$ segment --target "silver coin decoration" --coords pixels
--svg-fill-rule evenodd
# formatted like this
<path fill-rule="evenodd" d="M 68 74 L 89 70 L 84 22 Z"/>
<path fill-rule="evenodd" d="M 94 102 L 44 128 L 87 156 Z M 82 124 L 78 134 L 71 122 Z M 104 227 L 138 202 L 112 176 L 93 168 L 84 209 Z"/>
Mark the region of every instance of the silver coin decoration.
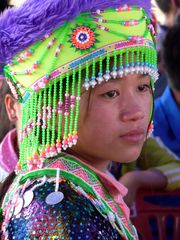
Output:
<path fill-rule="evenodd" d="M 23 207 L 24 203 L 24 201 L 22 197 L 18 197 L 18 198 L 15 204 L 14 215 L 18 215 L 21 211 Z"/>
<path fill-rule="evenodd" d="M 54 205 L 60 203 L 64 198 L 64 194 L 62 192 L 56 191 L 58 192 L 53 192 L 49 194 L 46 198 L 46 200 L 45 200 L 48 205 Z"/>
<path fill-rule="evenodd" d="M 6 214 L 6 219 L 9 219 L 7 220 L 11 219 L 12 215 L 13 217 L 14 211 L 14 207 L 11 205 L 7 211 Z"/>
<path fill-rule="evenodd" d="M 34 194 L 32 190 L 28 190 L 30 191 L 26 191 L 23 196 L 24 202 L 24 207 L 23 205 L 24 208 L 28 206 L 29 206 L 32 201 L 34 197 Z"/>

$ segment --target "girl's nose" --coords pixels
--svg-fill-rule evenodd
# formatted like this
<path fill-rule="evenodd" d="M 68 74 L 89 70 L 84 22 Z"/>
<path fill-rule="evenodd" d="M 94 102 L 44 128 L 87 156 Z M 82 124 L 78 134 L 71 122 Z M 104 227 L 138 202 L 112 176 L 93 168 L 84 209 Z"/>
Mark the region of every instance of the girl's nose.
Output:
<path fill-rule="evenodd" d="M 134 97 L 129 96 L 128 99 L 127 101 L 126 99 L 126 105 L 125 103 L 122 109 L 121 107 L 121 114 L 120 112 L 121 118 L 121 120 L 125 122 L 128 121 L 137 121 L 144 118 L 144 110 L 142 106 L 139 101 L 137 101 L 139 100 Z"/>
<path fill-rule="evenodd" d="M 144 118 L 144 115 L 142 110 L 138 108 L 134 109 L 128 109 L 122 112 L 121 114 L 121 118 L 123 122 L 132 121 L 137 121 Z"/>

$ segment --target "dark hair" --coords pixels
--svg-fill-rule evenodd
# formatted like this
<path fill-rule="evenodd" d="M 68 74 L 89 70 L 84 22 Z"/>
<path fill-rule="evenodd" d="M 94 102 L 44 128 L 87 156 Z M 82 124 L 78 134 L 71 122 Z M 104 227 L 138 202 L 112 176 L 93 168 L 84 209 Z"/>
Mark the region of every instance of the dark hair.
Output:
<path fill-rule="evenodd" d="M 180 24 L 178 23 L 175 24 L 175 25 L 168 30 L 167 34 L 163 43 L 162 52 L 164 68 L 168 76 L 168 79 L 172 88 L 173 88 L 176 90 L 180 91 L 180 69 L 179 65 L 180 59 Z"/>
<path fill-rule="evenodd" d="M 4 11 L 6 8 L 11 7 L 10 3 L 9 5 L 10 0 L 1 0 L 0 3 L 0 13 Z"/>
<path fill-rule="evenodd" d="M 3 79 L 2 87 L 0 89 L 0 124 L 1 122 L 0 127 L 0 142 L 2 141 L 4 137 L 7 133 L 9 131 L 13 128 L 14 128 L 14 126 L 10 121 L 7 114 L 6 108 L 4 102 L 4 101 L 6 94 L 12 94 L 8 85 L 6 81 L 4 80 Z"/>
<path fill-rule="evenodd" d="M 8 177 L 3 181 L 5 182 L 0 183 L 0 208 L 2 205 L 2 203 L 5 195 L 9 187 L 12 183 L 16 175 L 15 176 L 15 172 L 11 172 L 13 173 L 10 173 Z"/>

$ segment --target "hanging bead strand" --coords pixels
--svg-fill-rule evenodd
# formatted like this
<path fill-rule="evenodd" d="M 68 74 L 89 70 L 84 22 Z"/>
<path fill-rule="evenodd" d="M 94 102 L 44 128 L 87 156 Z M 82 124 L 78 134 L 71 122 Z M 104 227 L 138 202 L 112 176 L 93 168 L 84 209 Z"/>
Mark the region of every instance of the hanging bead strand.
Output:
<path fill-rule="evenodd" d="M 51 108 L 52 96 L 52 85 L 51 83 L 48 89 L 48 97 L 47 112 L 47 122 L 46 137 L 46 148 L 45 153 L 46 151 L 46 157 L 49 158 L 50 156 L 50 140 L 51 130 L 51 126 L 52 110 L 51 112 L 52 108 L 51 110 L 52 106 Z"/>
<path fill-rule="evenodd" d="M 92 74 L 90 84 L 90 85 L 93 89 L 97 83 L 96 81 L 96 77 L 95 74 L 96 76 L 96 71 L 95 67 L 96 67 L 95 59 L 93 59 L 92 66 Z"/>
<path fill-rule="evenodd" d="M 106 59 L 106 74 L 103 75 L 103 77 L 105 81 L 109 81 L 111 79 L 110 72 L 110 56 L 111 55 L 107 54 Z"/>
<path fill-rule="evenodd" d="M 74 117 L 75 103 L 75 88 L 76 78 L 76 74 L 75 70 L 73 70 L 72 79 L 71 97 L 70 100 L 70 121 L 69 128 L 68 143 L 68 144 L 70 148 L 73 144 L 73 127 L 74 121 L 75 115 Z"/>
<path fill-rule="evenodd" d="M 69 114 L 69 73 L 67 73 L 66 76 L 66 84 L 65 99 L 64 114 L 64 133 L 62 145 L 63 149 L 66 150 L 68 146 L 68 130 Z"/>
<path fill-rule="evenodd" d="M 103 75 L 103 69 L 102 64 L 103 60 L 101 55 L 99 61 L 99 67 L 98 78 L 97 76 L 96 81 L 99 83 L 97 84 L 101 84 L 104 80 Z"/>
<path fill-rule="evenodd" d="M 111 75 L 113 79 L 116 79 L 118 74 L 117 71 L 117 53 L 115 49 L 113 56 L 114 54 L 114 59 L 113 72 L 112 70 Z"/>
<path fill-rule="evenodd" d="M 52 117 L 52 129 L 51 144 L 50 153 L 51 157 L 55 156 L 57 155 L 55 141 L 55 137 L 57 129 L 56 128 L 56 121 L 57 117 L 56 119 L 57 114 L 56 116 L 57 110 L 57 78 L 54 79 L 53 90 L 54 90 L 53 93 L 53 102 Z"/>
<path fill-rule="evenodd" d="M 81 88 L 82 76 L 82 67 L 83 66 L 79 65 L 78 70 L 78 76 L 77 91 L 76 101 L 75 114 L 74 126 L 73 137 L 73 144 L 75 145 L 77 142 L 78 136 L 77 132 L 78 126 L 79 110 L 80 104 Z"/>
<path fill-rule="evenodd" d="M 57 134 L 56 147 L 58 153 L 62 152 L 61 151 L 62 146 L 61 142 L 61 138 L 62 124 L 62 120 L 63 104 L 63 95 L 62 97 L 63 89 L 63 80 L 62 76 L 60 76 L 59 83 L 59 98 L 57 110 L 58 116 Z"/>

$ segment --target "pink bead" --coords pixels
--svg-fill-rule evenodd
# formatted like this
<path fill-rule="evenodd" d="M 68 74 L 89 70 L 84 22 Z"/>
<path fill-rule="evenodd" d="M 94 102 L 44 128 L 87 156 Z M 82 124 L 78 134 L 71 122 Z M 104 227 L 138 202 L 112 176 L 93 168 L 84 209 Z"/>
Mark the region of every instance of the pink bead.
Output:
<path fill-rule="evenodd" d="M 30 56 L 31 54 L 28 50 L 26 53 L 26 56 Z"/>
<path fill-rule="evenodd" d="M 43 81 L 44 84 L 47 84 L 48 83 L 48 79 L 46 78 L 44 78 Z"/>
<path fill-rule="evenodd" d="M 56 152 L 56 151 L 55 147 L 50 147 L 50 152 Z"/>
<path fill-rule="evenodd" d="M 56 146 L 56 148 L 61 148 L 62 147 L 61 143 L 57 143 Z"/>
<path fill-rule="evenodd" d="M 70 136 L 68 139 L 69 142 L 72 142 L 73 140 L 72 136 L 71 138 Z"/>
<path fill-rule="evenodd" d="M 34 154 L 33 157 L 34 160 L 37 160 L 38 159 L 38 155 L 36 154 Z"/>
<path fill-rule="evenodd" d="M 40 89 L 41 88 L 37 85 L 34 87 L 36 89 L 34 90 L 38 92 Z"/>
<path fill-rule="evenodd" d="M 77 140 L 78 139 L 78 135 L 76 133 L 74 136 L 73 134 L 73 139 Z"/>
<path fill-rule="evenodd" d="M 48 153 L 50 152 L 50 147 L 46 147 L 46 148 L 45 152 Z"/>
<path fill-rule="evenodd" d="M 41 153 L 40 156 L 41 159 L 44 159 L 45 157 L 45 153 Z"/>
<path fill-rule="evenodd" d="M 68 141 L 67 140 L 63 140 L 63 145 L 67 145 L 68 143 Z"/>
<path fill-rule="evenodd" d="M 33 68 L 36 69 L 38 68 L 38 65 L 37 64 L 33 64 Z"/>

